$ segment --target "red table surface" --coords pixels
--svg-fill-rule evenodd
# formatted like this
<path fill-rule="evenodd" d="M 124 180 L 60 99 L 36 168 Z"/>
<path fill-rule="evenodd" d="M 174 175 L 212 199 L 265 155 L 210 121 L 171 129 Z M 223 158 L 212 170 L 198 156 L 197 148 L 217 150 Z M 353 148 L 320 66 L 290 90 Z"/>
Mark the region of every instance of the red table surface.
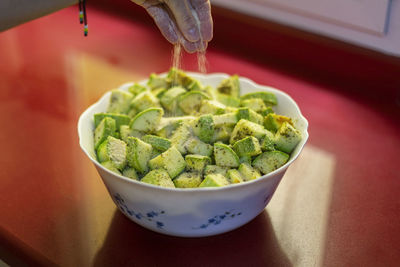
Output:
<path fill-rule="evenodd" d="M 153 72 L 167 72 L 171 62 L 171 47 L 153 26 L 111 15 L 99 10 L 90 10 L 89 38 L 82 37 L 82 28 L 77 22 L 77 10 L 70 8 L 15 28 L 0 34 L 0 254 L 0 258 L 11 264 L 79 266 L 97 265 L 112 266 L 255 266 L 298 266 L 294 258 L 307 255 L 292 255 L 283 249 L 285 240 L 278 239 L 268 210 L 240 229 L 214 237 L 195 239 L 176 238 L 153 233 L 134 224 L 117 211 L 94 167 L 79 148 L 76 125 L 79 114 L 108 90 L 126 81 L 143 79 Z M 275 69 L 260 58 L 253 60 L 230 53 L 210 43 L 207 53 L 208 71 L 238 74 L 285 91 L 296 100 L 310 124 L 308 146 L 328 154 L 334 159 L 330 199 L 323 245 L 320 249 L 323 266 L 398 266 L 400 262 L 400 173 L 398 156 L 400 151 L 400 128 L 397 109 L 391 109 L 391 114 L 358 96 L 342 94 L 343 88 L 316 83 L 312 78 L 303 78 Z M 196 56 L 184 55 L 184 69 L 196 71 Z"/>

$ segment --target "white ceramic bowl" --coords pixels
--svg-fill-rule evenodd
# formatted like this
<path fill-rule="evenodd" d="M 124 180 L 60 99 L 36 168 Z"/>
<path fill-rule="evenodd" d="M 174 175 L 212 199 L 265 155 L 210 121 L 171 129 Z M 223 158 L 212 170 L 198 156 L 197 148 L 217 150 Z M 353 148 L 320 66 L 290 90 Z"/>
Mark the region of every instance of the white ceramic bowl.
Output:
<path fill-rule="evenodd" d="M 283 92 L 273 88 L 259 85 L 246 78 L 240 78 L 242 94 L 263 90 L 272 92 L 276 94 L 278 101 L 276 112 L 293 118 L 295 125 L 301 132 L 303 137 L 286 164 L 280 168 L 262 177 L 252 181 L 220 188 L 177 189 L 163 188 L 140 182 L 118 175 L 106 169 L 97 162 L 93 146 L 94 114 L 106 111 L 111 92 L 106 93 L 99 101 L 91 106 L 79 117 L 78 130 L 81 148 L 92 161 L 104 182 L 112 199 L 123 214 L 136 223 L 153 231 L 169 235 L 187 237 L 197 237 L 215 235 L 235 229 L 245 224 L 262 212 L 270 200 L 287 169 L 299 155 L 308 138 L 308 122 L 302 115 L 299 108 L 293 99 Z M 229 76 L 225 74 L 209 74 L 205 75 L 194 73 L 188 73 L 206 85 L 217 86 L 219 82 Z M 120 90 L 126 90 L 133 83 L 128 83 L 121 86 Z M 145 84 L 147 80 L 140 83 Z"/>

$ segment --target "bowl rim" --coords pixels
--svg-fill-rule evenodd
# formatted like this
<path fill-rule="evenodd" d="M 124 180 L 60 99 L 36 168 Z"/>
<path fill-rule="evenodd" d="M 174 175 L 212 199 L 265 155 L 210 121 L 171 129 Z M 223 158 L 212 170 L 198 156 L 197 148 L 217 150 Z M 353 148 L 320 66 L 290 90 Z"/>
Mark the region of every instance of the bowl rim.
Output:
<path fill-rule="evenodd" d="M 118 174 L 109 170 L 100 164 L 97 160 L 92 157 L 85 147 L 81 139 L 84 124 L 84 120 L 93 109 L 101 102 L 111 94 L 110 91 L 105 92 L 98 100 L 87 108 L 81 114 L 78 120 L 77 126 L 78 130 L 79 144 L 81 148 L 88 158 L 99 168 L 116 178 L 121 180 L 123 182 L 136 185 L 144 188 L 145 189 L 154 189 L 182 194 L 191 194 L 201 192 L 206 192 L 225 191 L 236 190 L 243 187 L 253 186 L 253 184 L 259 183 L 272 177 L 281 172 L 285 171 L 298 157 L 303 149 L 309 138 L 308 129 L 308 120 L 303 115 L 298 105 L 290 95 L 274 87 L 259 84 L 248 78 L 239 76 L 239 80 L 249 83 L 253 87 L 282 95 L 288 99 L 294 107 L 300 121 L 305 125 L 302 134 L 303 138 L 298 145 L 299 146 L 297 153 L 290 158 L 289 161 L 279 168 L 271 172 L 256 179 L 242 183 L 230 184 L 229 186 L 217 187 L 187 188 L 168 188 L 141 182 Z M 187 74 L 196 78 L 210 77 L 214 77 L 223 79 L 229 77 L 230 75 L 221 72 L 209 73 L 204 74 L 195 72 L 185 71 Z M 128 82 L 121 85 L 116 89 L 124 90 L 134 83 L 145 84 L 149 79 L 144 79 L 138 82 Z M 167 71 L 158 75 L 162 77 L 167 75 Z"/>

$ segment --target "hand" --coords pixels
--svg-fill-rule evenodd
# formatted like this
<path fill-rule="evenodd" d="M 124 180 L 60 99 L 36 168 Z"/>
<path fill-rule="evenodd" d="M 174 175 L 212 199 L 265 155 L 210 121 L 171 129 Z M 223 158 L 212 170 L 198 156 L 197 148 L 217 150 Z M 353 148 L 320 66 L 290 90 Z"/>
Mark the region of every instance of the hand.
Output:
<path fill-rule="evenodd" d="M 131 1 L 144 7 L 152 17 L 165 38 L 173 44 L 181 43 L 187 52 L 192 53 L 196 51 L 202 51 L 206 49 L 208 42 L 212 39 L 213 33 L 213 24 L 211 16 L 210 0 L 131 0 Z"/>

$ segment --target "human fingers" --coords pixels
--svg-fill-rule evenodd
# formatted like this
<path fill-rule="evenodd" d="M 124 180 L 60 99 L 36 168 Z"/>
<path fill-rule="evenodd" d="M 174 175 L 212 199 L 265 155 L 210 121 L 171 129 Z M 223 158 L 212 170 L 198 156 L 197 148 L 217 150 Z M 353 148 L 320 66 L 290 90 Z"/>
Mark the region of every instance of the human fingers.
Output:
<path fill-rule="evenodd" d="M 213 23 L 211 13 L 211 8 L 209 0 L 191 0 L 191 4 L 193 8 L 197 15 L 200 22 L 200 30 L 201 36 L 203 40 L 208 42 L 212 40 L 213 34 Z"/>
<path fill-rule="evenodd" d="M 170 43 L 175 44 L 179 42 L 178 30 L 175 24 L 168 11 L 163 4 L 159 4 L 155 5 L 145 6 L 145 7 L 147 11 L 153 19 L 163 35 Z"/>
<path fill-rule="evenodd" d="M 199 26 L 195 18 L 192 13 L 192 8 L 190 3 L 186 0 L 164 0 L 165 3 L 169 8 L 173 15 L 179 29 L 183 35 L 184 38 L 191 42 L 197 42 L 200 38 Z"/>

